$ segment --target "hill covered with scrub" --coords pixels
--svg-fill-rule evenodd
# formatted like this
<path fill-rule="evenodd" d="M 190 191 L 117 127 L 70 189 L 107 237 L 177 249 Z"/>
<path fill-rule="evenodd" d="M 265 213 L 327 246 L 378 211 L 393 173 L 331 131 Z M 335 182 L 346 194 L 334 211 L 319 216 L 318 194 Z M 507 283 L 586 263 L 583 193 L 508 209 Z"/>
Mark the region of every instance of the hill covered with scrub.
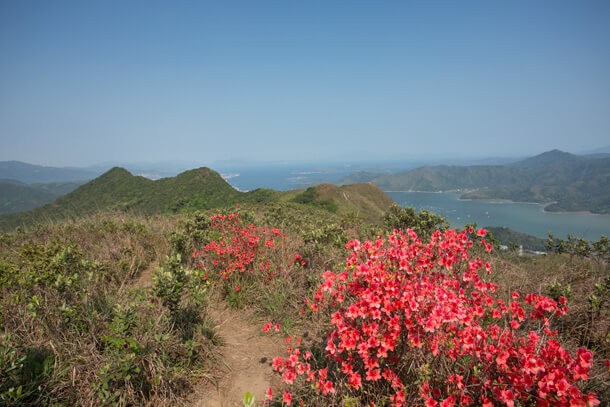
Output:
<path fill-rule="evenodd" d="M 243 200 L 267 200 L 273 191 L 257 190 L 245 195 L 235 190 L 215 172 L 206 168 L 191 170 L 172 178 L 166 178 L 154 181 L 140 176 L 134 176 L 122 168 L 116 167 L 53 202 L 30 211 L 0 217 L 0 227 L 4 228 L 32 224 L 39 222 L 73 219 L 103 211 L 114 211 L 146 214 L 175 213 L 194 208 L 204 209 L 234 203 L 239 197 Z"/>
<path fill-rule="evenodd" d="M 28 213 L 38 220 L 0 234 L 0 405 L 211 405 L 239 405 L 246 391 L 267 405 L 353 406 L 378 405 L 505 405 L 536 406 L 543 402 L 556 406 L 609 404 L 609 382 L 610 276 L 607 238 L 589 250 L 569 251 L 570 246 L 556 241 L 547 256 L 523 256 L 494 250 L 495 240 L 483 229 L 454 230 L 440 215 L 397 206 L 374 185 L 322 186 L 286 192 L 260 190 L 244 193 L 234 190 L 216 172 L 203 168 L 153 182 L 116 168 L 53 203 Z"/>
<path fill-rule="evenodd" d="M 115 211 L 134 214 L 149 215 L 190 212 L 233 205 L 237 203 L 267 203 L 284 201 L 291 199 L 312 205 L 320 205 L 321 200 L 327 203 L 326 209 L 342 214 L 353 213 L 370 221 L 378 220 L 385 209 L 394 202 L 375 185 L 350 185 L 339 188 L 329 185 L 321 185 L 305 191 L 300 190 L 281 192 L 265 189 L 258 189 L 247 192 L 240 192 L 227 183 L 217 172 L 204 167 L 187 171 L 174 177 L 152 180 L 139 176 L 134 176 L 124 169 L 116 167 L 50 203 L 26 212 L 0 216 L 0 229 L 8 230 L 18 226 L 29 226 L 42 222 L 72 219 L 105 211 Z"/>
<path fill-rule="evenodd" d="M 26 211 L 33 209 L 53 201 L 59 197 L 75 189 L 83 183 L 78 181 L 57 182 L 26 184 L 12 179 L 0 179 L 0 214 L 12 213 Z"/>

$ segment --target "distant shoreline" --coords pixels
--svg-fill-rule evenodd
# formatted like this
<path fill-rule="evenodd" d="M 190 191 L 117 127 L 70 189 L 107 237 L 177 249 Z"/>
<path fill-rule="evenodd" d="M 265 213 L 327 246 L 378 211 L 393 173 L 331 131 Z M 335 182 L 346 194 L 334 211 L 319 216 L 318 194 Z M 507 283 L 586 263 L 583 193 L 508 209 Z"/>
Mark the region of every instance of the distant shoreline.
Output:
<path fill-rule="evenodd" d="M 383 192 L 388 193 L 432 193 L 436 194 L 451 193 L 462 193 L 462 191 L 458 190 L 437 191 L 431 191 L 411 190 L 405 190 L 407 191 L 401 190 L 382 190 Z M 472 191 L 467 191 L 470 192 Z"/>
<path fill-rule="evenodd" d="M 603 214 L 593 213 L 589 211 L 547 211 L 545 208 L 553 203 L 549 203 L 544 206 L 542 210 L 544 213 L 551 214 L 580 214 L 596 216 L 610 216 L 610 214 Z"/>
<path fill-rule="evenodd" d="M 546 203 L 534 202 L 526 202 L 518 201 L 502 198 L 485 198 L 475 199 L 458 197 L 457 201 L 468 201 L 472 202 L 477 201 L 487 201 L 491 204 L 511 203 L 520 204 L 537 205 L 541 206 L 541 212 L 552 215 L 556 214 L 561 215 L 579 214 L 583 215 L 600 216 L 610 216 L 610 214 L 600 214 L 589 211 L 549 211 L 545 208 L 558 202 L 556 201 Z M 456 193 L 466 193 L 459 190 L 437 191 L 427 191 L 413 190 L 399 191 L 385 190 L 382 192 L 397 193 L 431 193 L 435 194 Z M 468 192 L 476 191 L 474 190 L 469 190 Z"/>
<path fill-rule="evenodd" d="M 509 203 L 522 204 L 537 205 L 542 206 L 541 212 L 552 215 L 557 214 L 568 215 L 573 214 L 577 214 L 597 216 L 610 216 L 610 214 L 602 214 L 594 213 L 590 211 L 550 211 L 546 210 L 547 207 L 553 204 L 557 203 L 557 201 L 549 202 L 548 203 L 530 202 L 515 201 L 508 199 L 498 199 L 496 200 Z M 469 199 L 462 199 L 461 197 L 457 200 L 464 201 L 481 201 L 490 200 L 494 198 Z"/>

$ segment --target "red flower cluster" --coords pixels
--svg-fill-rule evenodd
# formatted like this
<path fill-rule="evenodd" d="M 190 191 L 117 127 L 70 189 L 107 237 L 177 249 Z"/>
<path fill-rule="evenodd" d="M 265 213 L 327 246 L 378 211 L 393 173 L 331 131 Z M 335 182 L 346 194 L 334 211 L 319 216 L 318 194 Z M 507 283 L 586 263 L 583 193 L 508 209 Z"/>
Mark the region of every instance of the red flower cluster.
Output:
<path fill-rule="evenodd" d="M 436 231 L 425 245 L 411 230 L 400 233 L 396 231 L 385 240 L 348 243 L 349 254 L 345 271 L 339 273 L 327 272 L 314 300 L 308 303 L 312 310 L 330 307 L 332 329 L 326 341 L 326 355 L 333 370 L 313 369 L 308 361 L 312 355 L 297 348 L 289 348 L 290 357 L 274 359 L 273 366 L 286 384 L 292 384 L 300 376 L 316 385 L 319 391 L 326 395 L 336 391 L 334 383 L 341 379 L 360 394 L 384 394 L 394 407 L 407 405 L 406 394 L 417 395 L 426 406 L 493 405 L 492 401 L 511 407 L 515 405 L 562 406 L 592 406 L 600 403 L 594 394 L 584 395 L 578 387 L 579 382 L 587 380 L 592 363 L 592 352 L 580 348 L 574 357 L 560 345 L 550 327 L 550 318 L 566 313 L 566 299 L 557 301 L 530 293 L 521 302 L 519 293 L 514 293 L 509 304 L 494 296 L 497 286 L 481 279 L 479 274 L 482 269 L 491 272 L 490 264 L 470 256 L 471 231 Z M 489 252 L 490 245 L 483 240 L 479 243 Z M 477 237 L 483 237 L 486 231 L 478 230 Z"/>
<path fill-rule="evenodd" d="M 213 254 L 213 265 L 219 268 L 222 276 L 227 279 L 235 272 L 241 273 L 246 272 L 252 273 L 256 270 L 265 271 L 272 278 L 274 274 L 267 252 L 276 248 L 279 239 L 279 245 L 284 246 L 282 241 L 285 237 L 278 229 L 260 228 L 253 224 L 245 225 L 237 213 L 226 215 L 218 214 L 211 217 L 212 227 L 218 233 L 219 237 L 205 246 L 204 250 Z M 193 258 L 203 255 L 204 251 L 194 251 Z M 235 287 L 236 292 L 240 287 Z"/>

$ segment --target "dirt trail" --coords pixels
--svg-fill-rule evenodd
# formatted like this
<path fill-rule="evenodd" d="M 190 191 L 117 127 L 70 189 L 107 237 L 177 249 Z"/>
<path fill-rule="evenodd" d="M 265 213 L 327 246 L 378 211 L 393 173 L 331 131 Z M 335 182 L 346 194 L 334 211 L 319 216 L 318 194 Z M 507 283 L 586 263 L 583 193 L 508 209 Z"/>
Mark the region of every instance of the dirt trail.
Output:
<path fill-rule="evenodd" d="M 210 311 L 210 317 L 215 321 L 218 332 L 225 344 L 219 349 L 223 360 L 219 361 L 215 375 L 220 378 L 217 387 L 210 385 L 200 390 L 194 399 L 192 405 L 198 407 L 226 407 L 243 406 L 243 396 L 248 391 L 255 395 L 256 405 L 265 400 L 265 393 L 268 388 L 277 384 L 278 380 L 271 367 L 272 358 L 283 354 L 285 350 L 285 345 L 280 337 L 267 335 L 261 333 L 262 322 L 258 322 L 243 310 L 232 310 L 221 306 Z"/>
<path fill-rule="evenodd" d="M 158 261 L 155 261 L 148 265 L 148 267 L 140 273 L 140 274 L 135 280 L 132 287 L 141 289 L 148 288 L 152 285 L 152 276 L 153 272 L 159 265 Z"/>
<path fill-rule="evenodd" d="M 271 365 L 272 359 L 283 354 L 286 346 L 280 337 L 263 334 L 261 330 L 263 324 L 246 311 L 242 310 L 233 310 L 220 304 L 209 310 L 209 317 L 214 321 L 218 333 L 225 344 L 218 349 L 221 355 L 213 375 L 220 378 L 216 386 L 210 384 L 196 391 L 189 404 L 195 407 L 242 407 L 244 394 L 249 391 L 255 396 L 256 405 L 265 400 L 265 393 L 269 387 L 279 384 L 278 376 L 273 372 Z M 152 283 L 152 272 L 158 264 L 154 263 L 141 273 L 133 286 L 140 288 L 148 288 Z"/>

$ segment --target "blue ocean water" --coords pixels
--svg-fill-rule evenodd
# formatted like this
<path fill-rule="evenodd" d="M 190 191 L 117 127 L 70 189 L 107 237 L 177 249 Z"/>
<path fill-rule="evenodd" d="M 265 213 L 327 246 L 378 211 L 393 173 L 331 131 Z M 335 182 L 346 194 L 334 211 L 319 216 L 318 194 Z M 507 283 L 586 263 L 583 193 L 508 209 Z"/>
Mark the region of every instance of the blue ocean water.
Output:
<path fill-rule="evenodd" d="M 453 227 L 461 227 L 468 223 L 475 223 L 479 226 L 506 226 L 514 230 L 543 238 L 546 238 L 549 231 L 558 237 L 566 238 L 567 233 L 590 240 L 596 240 L 603 235 L 610 236 L 610 215 L 594 215 L 582 213 L 545 213 L 542 205 L 518 203 L 495 200 L 485 200 L 465 201 L 459 200 L 460 194 L 450 193 L 399 192 L 386 192 L 401 206 L 412 206 L 419 210 L 426 209 L 441 215 L 448 219 Z M 228 168 L 220 171 L 231 185 L 243 191 L 261 188 L 280 190 L 303 188 L 323 182 L 331 182 L 356 171 L 354 168 L 344 166 L 288 165 L 245 168 Z"/>

